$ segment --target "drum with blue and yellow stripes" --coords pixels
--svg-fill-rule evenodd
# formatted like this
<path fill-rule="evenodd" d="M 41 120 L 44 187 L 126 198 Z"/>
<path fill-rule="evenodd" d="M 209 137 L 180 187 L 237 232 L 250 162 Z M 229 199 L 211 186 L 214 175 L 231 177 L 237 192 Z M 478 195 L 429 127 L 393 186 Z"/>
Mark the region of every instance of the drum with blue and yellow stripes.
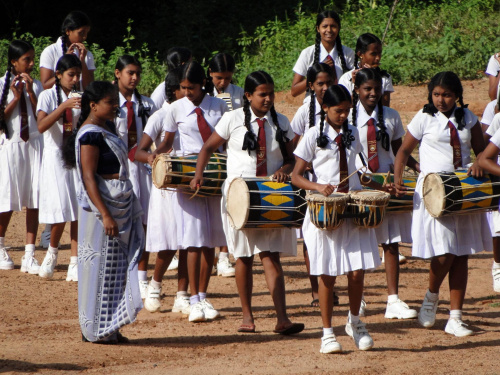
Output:
<path fill-rule="evenodd" d="M 282 183 L 270 180 L 269 178 L 237 178 L 230 182 L 227 194 L 227 211 L 231 224 L 235 229 L 252 228 L 276 228 L 285 227 L 296 228 L 301 227 L 306 211 L 305 191 L 294 186 L 290 183 L 286 182 Z"/>
<path fill-rule="evenodd" d="M 396 195 L 391 195 L 386 211 L 392 213 L 396 213 L 411 212 L 413 209 L 413 201 L 414 191 L 416 187 L 418 176 L 416 175 L 414 176 L 403 176 L 402 178 L 404 186 L 408 188 L 407 193 L 400 197 L 394 196 Z M 385 173 L 371 173 L 369 174 L 364 174 L 361 178 L 369 178 L 374 181 L 382 185 L 385 183 L 394 183 L 394 176 L 390 175 L 386 182 L 387 174 Z M 371 190 L 371 189 L 363 185 L 363 189 Z"/>

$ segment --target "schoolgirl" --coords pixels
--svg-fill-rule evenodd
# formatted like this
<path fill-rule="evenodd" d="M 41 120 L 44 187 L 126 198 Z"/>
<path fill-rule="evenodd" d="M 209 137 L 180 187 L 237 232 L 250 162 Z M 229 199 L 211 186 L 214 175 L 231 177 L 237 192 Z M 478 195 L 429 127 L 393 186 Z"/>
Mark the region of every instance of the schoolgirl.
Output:
<path fill-rule="evenodd" d="M 243 106 L 244 89 L 231 83 L 235 69 L 235 63 L 234 59 L 230 54 L 224 53 L 217 53 L 210 61 L 207 73 L 207 91 L 209 95 L 216 96 L 219 94 L 226 93 L 230 95 L 231 103 L 233 111 Z"/>
<path fill-rule="evenodd" d="M 5 248 L 5 236 L 13 211 L 21 211 L 23 207 L 27 207 L 26 224 L 26 239 L 25 254 L 22 259 L 21 272 L 27 272 L 31 274 L 38 274 L 39 266 L 34 256 L 35 242 L 38 226 L 39 186 L 39 174 L 42 155 L 43 141 L 37 127 L 35 111 L 38 96 L 43 90 L 41 83 L 30 76 L 34 66 L 35 50 L 29 42 L 15 40 L 10 43 L 8 50 L 8 65 L 6 73 L 0 80 L 0 193 L 0 249 L 0 269 L 13 269 L 14 265 Z"/>
<path fill-rule="evenodd" d="M 414 194 L 414 203 L 412 229 L 413 246 L 412 251 L 414 256 L 430 259 L 429 287 L 418 315 L 419 324 L 427 328 L 432 327 L 435 323 L 440 287 L 445 277 L 449 274 L 450 294 L 450 317 L 445 328 L 445 332 L 459 337 L 471 335 L 473 333 L 462 320 L 462 308 L 467 284 L 468 266 L 468 258 L 471 254 L 492 248 L 491 233 L 484 213 L 478 213 L 434 218 L 427 212 L 423 203 L 422 188 L 424 177 L 431 172 L 452 172 L 460 168 L 468 168 L 468 173 L 474 176 L 482 176 L 482 171 L 478 166 L 477 161 L 468 167 L 471 162 L 470 151 L 472 147 L 477 157 L 484 150 L 484 140 L 480 125 L 476 116 L 463 105 L 463 90 L 460 80 L 454 72 L 440 72 L 433 77 L 428 86 L 428 103 L 416 115 L 408 126 L 408 131 L 395 159 L 396 186 L 399 192 L 404 192 L 405 188 L 399 183 L 397 177 L 402 175 L 402 167 L 415 147 L 419 144 L 419 158 L 421 171 Z"/>
<path fill-rule="evenodd" d="M 45 48 L 40 57 L 40 79 L 43 85 L 44 89 L 50 89 L 55 83 L 55 78 L 56 66 L 60 58 L 65 54 L 74 54 L 80 59 L 82 67 L 80 91 L 84 89 L 94 80 L 95 65 L 93 56 L 90 51 L 86 49 L 84 43 L 90 30 L 91 24 L 90 20 L 86 14 L 80 11 L 73 11 L 67 15 L 62 24 L 61 29 L 61 35 L 55 43 Z"/>
<path fill-rule="evenodd" d="M 382 43 L 378 37 L 370 33 L 365 33 L 359 37 L 356 44 L 354 69 L 342 75 L 339 80 L 339 84 L 340 84 L 347 88 L 352 95 L 354 88 L 354 84 L 356 73 L 363 68 L 374 68 L 378 70 L 382 78 L 382 105 L 389 107 L 390 105 L 390 96 L 394 89 L 392 82 L 392 77 L 386 71 L 379 68 L 382 54 Z"/>
<path fill-rule="evenodd" d="M 494 53 L 490 58 L 487 65 L 485 72 L 488 77 L 489 83 L 488 93 L 491 100 L 498 99 L 497 96 L 500 80 L 500 53 Z"/>
<path fill-rule="evenodd" d="M 325 11 L 317 15 L 316 24 L 316 37 L 315 44 L 303 50 L 300 55 L 293 69 L 294 75 L 291 91 L 292 96 L 297 96 L 305 92 L 307 88 L 306 81 L 306 76 L 308 68 L 314 63 L 319 62 L 323 62 L 335 68 L 337 77 L 339 77 L 344 73 L 354 68 L 354 50 L 342 45 L 339 33 L 341 28 L 340 16 L 335 11 Z"/>
<path fill-rule="evenodd" d="M 57 260 L 59 242 L 63 233 L 66 221 L 71 223 L 71 256 L 66 281 L 78 281 L 77 264 L 78 230 L 78 204 L 76 196 L 76 184 L 77 180 L 76 169 L 69 170 L 65 168 L 61 157 L 63 144 L 71 135 L 79 117 L 81 100 L 80 93 L 73 97 L 71 93 L 80 84 L 81 62 L 74 54 L 66 54 L 61 57 L 56 66 L 55 85 L 50 89 L 46 90 L 40 94 L 37 110 L 38 129 L 44 136 L 44 150 L 41 167 L 39 221 L 51 225 L 50 243 L 39 273 L 41 277 L 52 278 Z"/>
<path fill-rule="evenodd" d="M 393 167 L 395 155 L 402 143 L 402 138 L 405 133 L 400 116 L 397 111 L 382 105 L 383 78 L 377 69 L 363 68 L 356 73 L 353 94 L 353 106 L 350 116 L 350 121 L 358 130 L 361 150 L 356 161 L 356 169 L 365 165 L 372 173 L 389 173 Z M 416 310 L 411 309 L 398 297 L 399 273 L 399 242 L 411 243 L 411 228 L 412 218 L 410 213 L 387 213 L 383 221 L 375 230 L 378 242 L 383 246 L 387 284 L 389 293 L 385 316 L 389 319 L 396 318 L 400 319 L 417 318 Z M 415 170 L 419 171 L 418 163 L 411 156 L 408 161 L 408 165 Z M 363 299 L 362 310 L 364 310 L 365 304 Z"/>
<path fill-rule="evenodd" d="M 177 248 L 183 251 L 187 251 L 189 284 L 191 293 L 189 321 L 196 322 L 214 319 L 220 316 L 206 297 L 214 260 L 214 248 L 226 245 L 220 214 L 220 197 L 201 197 L 197 196 L 190 199 L 189 195 L 179 192 L 171 198 L 176 219 L 175 223 L 168 222 L 164 230 L 168 233 L 174 232 L 172 228 L 176 225 L 177 241 Z M 207 95 L 205 89 L 206 79 L 204 70 L 198 62 L 192 61 L 182 65 L 180 73 L 180 87 L 185 96 L 170 105 L 165 120 L 166 131 L 164 141 L 156 150 L 157 154 L 167 152 L 172 148 L 177 132 L 179 139 L 179 147 L 177 155 L 184 155 L 199 153 L 204 143 L 210 136 L 214 128 L 228 108 L 223 100 Z"/>
<path fill-rule="evenodd" d="M 230 226 L 226 208 L 226 197 L 230 182 L 237 177 L 266 177 L 270 175 L 279 182 L 286 181 L 293 166 L 292 145 L 293 132 L 286 117 L 276 112 L 274 106 L 274 82 L 267 72 L 257 71 L 246 76 L 244 107 L 233 111 L 226 113 L 199 154 L 195 177 L 191 182 L 192 189 L 203 183 L 203 171 L 209 160 L 211 153 L 227 141 L 227 178 L 223 186 L 223 201 L 221 206 L 224 230 L 230 251 L 236 259 L 236 282 L 242 306 L 243 320 L 237 332 L 255 332 L 255 327 L 251 304 L 253 280 L 252 267 L 255 254 L 259 254 L 276 310 L 277 322 L 274 332 L 287 335 L 297 333 L 304 329 L 304 325 L 291 322 L 287 315 L 286 308 L 284 279 L 280 259 L 280 254 L 296 256 L 296 240 L 295 231 L 289 228 L 277 229 L 248 229 L 236 230 Z"/>
<path fill-rule="evenodd" d="M 311 223 L 309 210 L 308 208 L 303 226 L 304 240 L 308 248 L 310 259 L 311 274 L 319 276 L 319 297 L 323 326 L 323 334 L 320 351 L 322 353 L 340 352 L 342 348 L 336 340 L 331 323 L 333 303 L 333 289 L 337 275 L 346 274 L 348 279 L 349 305 L 348 321 L 345 328 L 347 334 L 353 338 L 357 347 L 362 350 L 370 350 L 373 346 L 373 341 L 368 332 L 365 325 L 359 318 L 359 314 L 364 282 L 364 270 L 377 267 L 380 263 L 376 237 L 374 229 L 357 227 L 350 220 L 346 220 L 340 227 L 333 231 L 322 231 Z M 292 176 L 292 183 L 300 188 L 314 190 L 326 196 L 332 194 L 335 190 L 342 192 L 361 189 L 358 176 L 354 175 L 344 183 L 345 178 L 356 169 L 355 164 L 356 155 L 362 150 L 357 129 L 348 123 L 347 119 L 351 105 L 351 98 L 348 91 L 342 86 L 333 85 L 324 93 L 320 125 L 309 129 L 295 151 L 296 163 Z M 318 182 L 310 181 L 303 177 L 305 170 L 311 162 Z"/>

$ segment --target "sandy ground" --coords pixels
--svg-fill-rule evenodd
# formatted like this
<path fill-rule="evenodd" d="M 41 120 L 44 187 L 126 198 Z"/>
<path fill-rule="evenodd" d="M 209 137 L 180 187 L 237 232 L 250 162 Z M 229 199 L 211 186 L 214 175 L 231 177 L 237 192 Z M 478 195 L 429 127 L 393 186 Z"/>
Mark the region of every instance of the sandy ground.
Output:
<path fill-rule="evenodd" d="M 187 317 L 170 312 L 176 289 L 176 271 L 168 271 L 163 282 L 163 306 L 159 314 L 141 311 L 136 322 L 122 329 L 122 333 L 131 339 L 130 345 L 106 346 L 81 342 L 78 322 L 77 285 L 65 281 L 69 252 L 69 227 L 65 233 L 54 278 L 49 280 L 19 272 L 24 242 L 24 213 L 15 213 L 8 231 L 6 241 L 16 266 L 14 271 L 0 271 L 0 373 L 87 374 L 196 374 L 315 374 L 319 373 L 406 374 L 424 373 L 431 374 L 491 374 L 500 373 L 497 364 L 500 341 L 500 295 L 493 293 L 491 275 L 492 254 L 482 253 L 472 257 L 469 264 L 469 283 L 464 308 L 464 320 L 470 324 L 476 335 L 465 338 L 456 338 L 443 333 L 449 307 L 449 291 L 446 281 L 442 287 L 436 325 L 431 329 L 422 329 L 415 320 L 386 320 L 384 316 L 386 297 L 385 273 L 382 267 L 366 275 L 365 294 L 368 305 L 364 320 L 375 342 L 374 350 L 367 352 L 359 351 L 344 330 L 348 308 L 346 277 L 339 277 L 337 282 L 340 306 L 334 308 L 334 331 L 344 349 L 343 355 L 320 355 L 321 320 L 319 309 L 310 307 L 311 296 L 300 243 L 297 258 L 283 258 L 287 291 L 288 312 L 292 320 L 305 323 L 306 331 L 293 337 L 285 337 L 272 333 L 276 317 L 260 263 L 256 262 L 254 270 L 254 308 L 257 330 L 256 334 L 242 334 L 235 332 L 241 320 L 240 306 L 234 279 L 213 276 L 209 290 L 212 303 L 222 313 L 222 318 L 211 323 L 189 324 Z M 408 257 L 408 263 L 401 267 L 400 296 L 413 308 L 419 307 L 427 286 L 429 262 L 411 257 L 411 245 L 401 245 L 402 253 Z M 423 105 L 427 96 L 425 87 L 397 87 L 391 105 L 399 111 L 405 125 Z M 466 92 L 465 101 L 476 114 L 480 115 L 488 101 L 487 81 L 464 82 Z M 291 117 L 301 101 L 280 92 L 276 100 L 278 110 Z M 42 262 L 45 251 L 37 248 L 36 257 Z M 151 256 L 149 271 L 151 276 L 155 257 Z"/>

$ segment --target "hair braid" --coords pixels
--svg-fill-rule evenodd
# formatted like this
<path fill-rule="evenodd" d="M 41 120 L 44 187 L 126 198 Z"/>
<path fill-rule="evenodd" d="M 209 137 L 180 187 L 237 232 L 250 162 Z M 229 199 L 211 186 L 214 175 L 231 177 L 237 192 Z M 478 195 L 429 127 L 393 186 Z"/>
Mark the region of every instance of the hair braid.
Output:
<path fill-rule="evenodd" d="M 320 49 L 321 37 L 319 32 L 316 32 L 315 46 L 314 53 L 314 58 L 313 63 L 316 63 L 320 62 L 319 59 L 320 53 Z"/>
<path fill-rule="evenodd" d="M 340 58 L 342 67 L 343 73 L 345 73 L 349 70 L 346 62 L 344 52 L 342 46 L 340 35 L 337 35 L 336 41 L 337 53 Z"/>
<path fill-rule="evenodd" d="M 384 119 L 384 111 L 383 107 L 382 100 L 379 100 L 378 105 L 378 117 L 377 126 L 380 130 L 377 135 L 377 140 L 381 140 L 381 144 L 383 148 L 387 151 L 389 151 L 390 147 L 390 142 L 389 135 L 387 132 L 387 130 Z"/>
<path fill-rule="evenodd" d="M 323 135 L 324 128 L 324 124 L 326 115 L 325 111 L 321 108 L 320 117 L 320 133 L 317 139 L 316 138 L 316 143 L 319 148 L 324 148 L 328 145 L 329 139 L 324 133 Z"/>
<path fill-rule="evenodd" d="M 7 103 L 7 99 L 10 88 L 10 83 L 12 74 L 11 72 L 12 66 L 9 60 L 8 64 L 8 68 L 6 73 L 4 85 L 1 96 L 0 101 L 0 128 L 5 134 L 8 140 L 10 137 L 5 119 L 5 110 Z"/>
<path fill-rule="evenodd" d="M 357 127 L 357 104 L 359 100 L 359 96 L 354 89 L 352 92 L 352 102 L 353 100 L 352 107 L 352 122 L 353 126 Z"/>
<path fill-rule="evenodd" d="M 253 132 L 250 125 L 251 116 L 250 109 L 250 103 L 248 99 L 247 99 L 245 95 L 243 99 L 244 103 L 243 107 L 244 117 L 244 126 L 246 127 L 247 131 L 244 137 L 243 145 L 241 150 L 247 150 L 250 156 L 251 151 L 256 150 L 258 142 L 256 136 Z"/>
<path fill-rule="evenodd" d="M 60 93 L 61 86 L 60 85 L 60 81 L 56 73 L 55 78 L 55 88 L 57 99 L 57 106 L 60 106 L 62 102 L 61 96 Z"/>
<path fill-rule="evenodd" d="M 63 55 L 66 54 L 67 50 L 67 44 L 66 46 L 67 40 L 67 36 L 64 32 L 61 37 L 62 44 L 61 42 L 62 51 Z"/>
<path fill-rule="evenodd" d="M 316 102 L 316 96 L 314 91 L 313 90 L 310 98 L 309 115 L 309 128 L 315 126 L 315 122 Z"/>
<path fill-rule="evenodd" d="M 465 118 L 465 109 L 469 106 L 464 104 L 462 95 L 458 96 L 458 101 L 460 105 L 460 107 L 455 110 L 455 117 L 457 121 L 458 126 L 458 130 L 463 130 L 466 125 Z"/>

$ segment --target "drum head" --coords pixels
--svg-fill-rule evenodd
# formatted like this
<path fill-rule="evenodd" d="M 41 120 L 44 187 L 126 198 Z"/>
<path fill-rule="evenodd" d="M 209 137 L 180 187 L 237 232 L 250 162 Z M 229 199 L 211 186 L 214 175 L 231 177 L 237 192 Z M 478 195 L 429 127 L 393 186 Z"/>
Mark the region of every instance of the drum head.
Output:
<path fill-rule="evenodd" d="M 228 190 L 226 202 L 226 208 L 231 225 L 236 229 L 240 229 L 244 227 L 248 219 L 250 203 L 250 195 L 248 187 L 244 179 L 242 178 L 235 178 L 230 184 Z"/>
<path fill-rule="evenodd" d="M 171 172 L 171 162 L 167 160 L 170 160 L 169 155 L 165 154 L 162 154 L 157 156 L 153 162 L 152 167 L 152 181 L 155 186 L 159 189 L 163 189 L 167 188 L 167 184 L 171 183 L 171 176 L 167 175 Z"/>
<path fill-rule="evenodd" d="M 446 202 L 445 189 L 442 179 L 440 175 L 436 173 L 429 173 L 425 178 L 423 184 L 423 196 L 424 204 L 427 210 L 432 217 L 439 217 L 443 214 Z"/>
<path fill-rule="evenodd" d="M 357 204 L 362 203 L 376 205 L 386 205 L 390 198 L 390 194 L 382 191 L 372 190 L 362 190 L 358 191 L 351 191 L 350 194 L 352 200 Z"/>

